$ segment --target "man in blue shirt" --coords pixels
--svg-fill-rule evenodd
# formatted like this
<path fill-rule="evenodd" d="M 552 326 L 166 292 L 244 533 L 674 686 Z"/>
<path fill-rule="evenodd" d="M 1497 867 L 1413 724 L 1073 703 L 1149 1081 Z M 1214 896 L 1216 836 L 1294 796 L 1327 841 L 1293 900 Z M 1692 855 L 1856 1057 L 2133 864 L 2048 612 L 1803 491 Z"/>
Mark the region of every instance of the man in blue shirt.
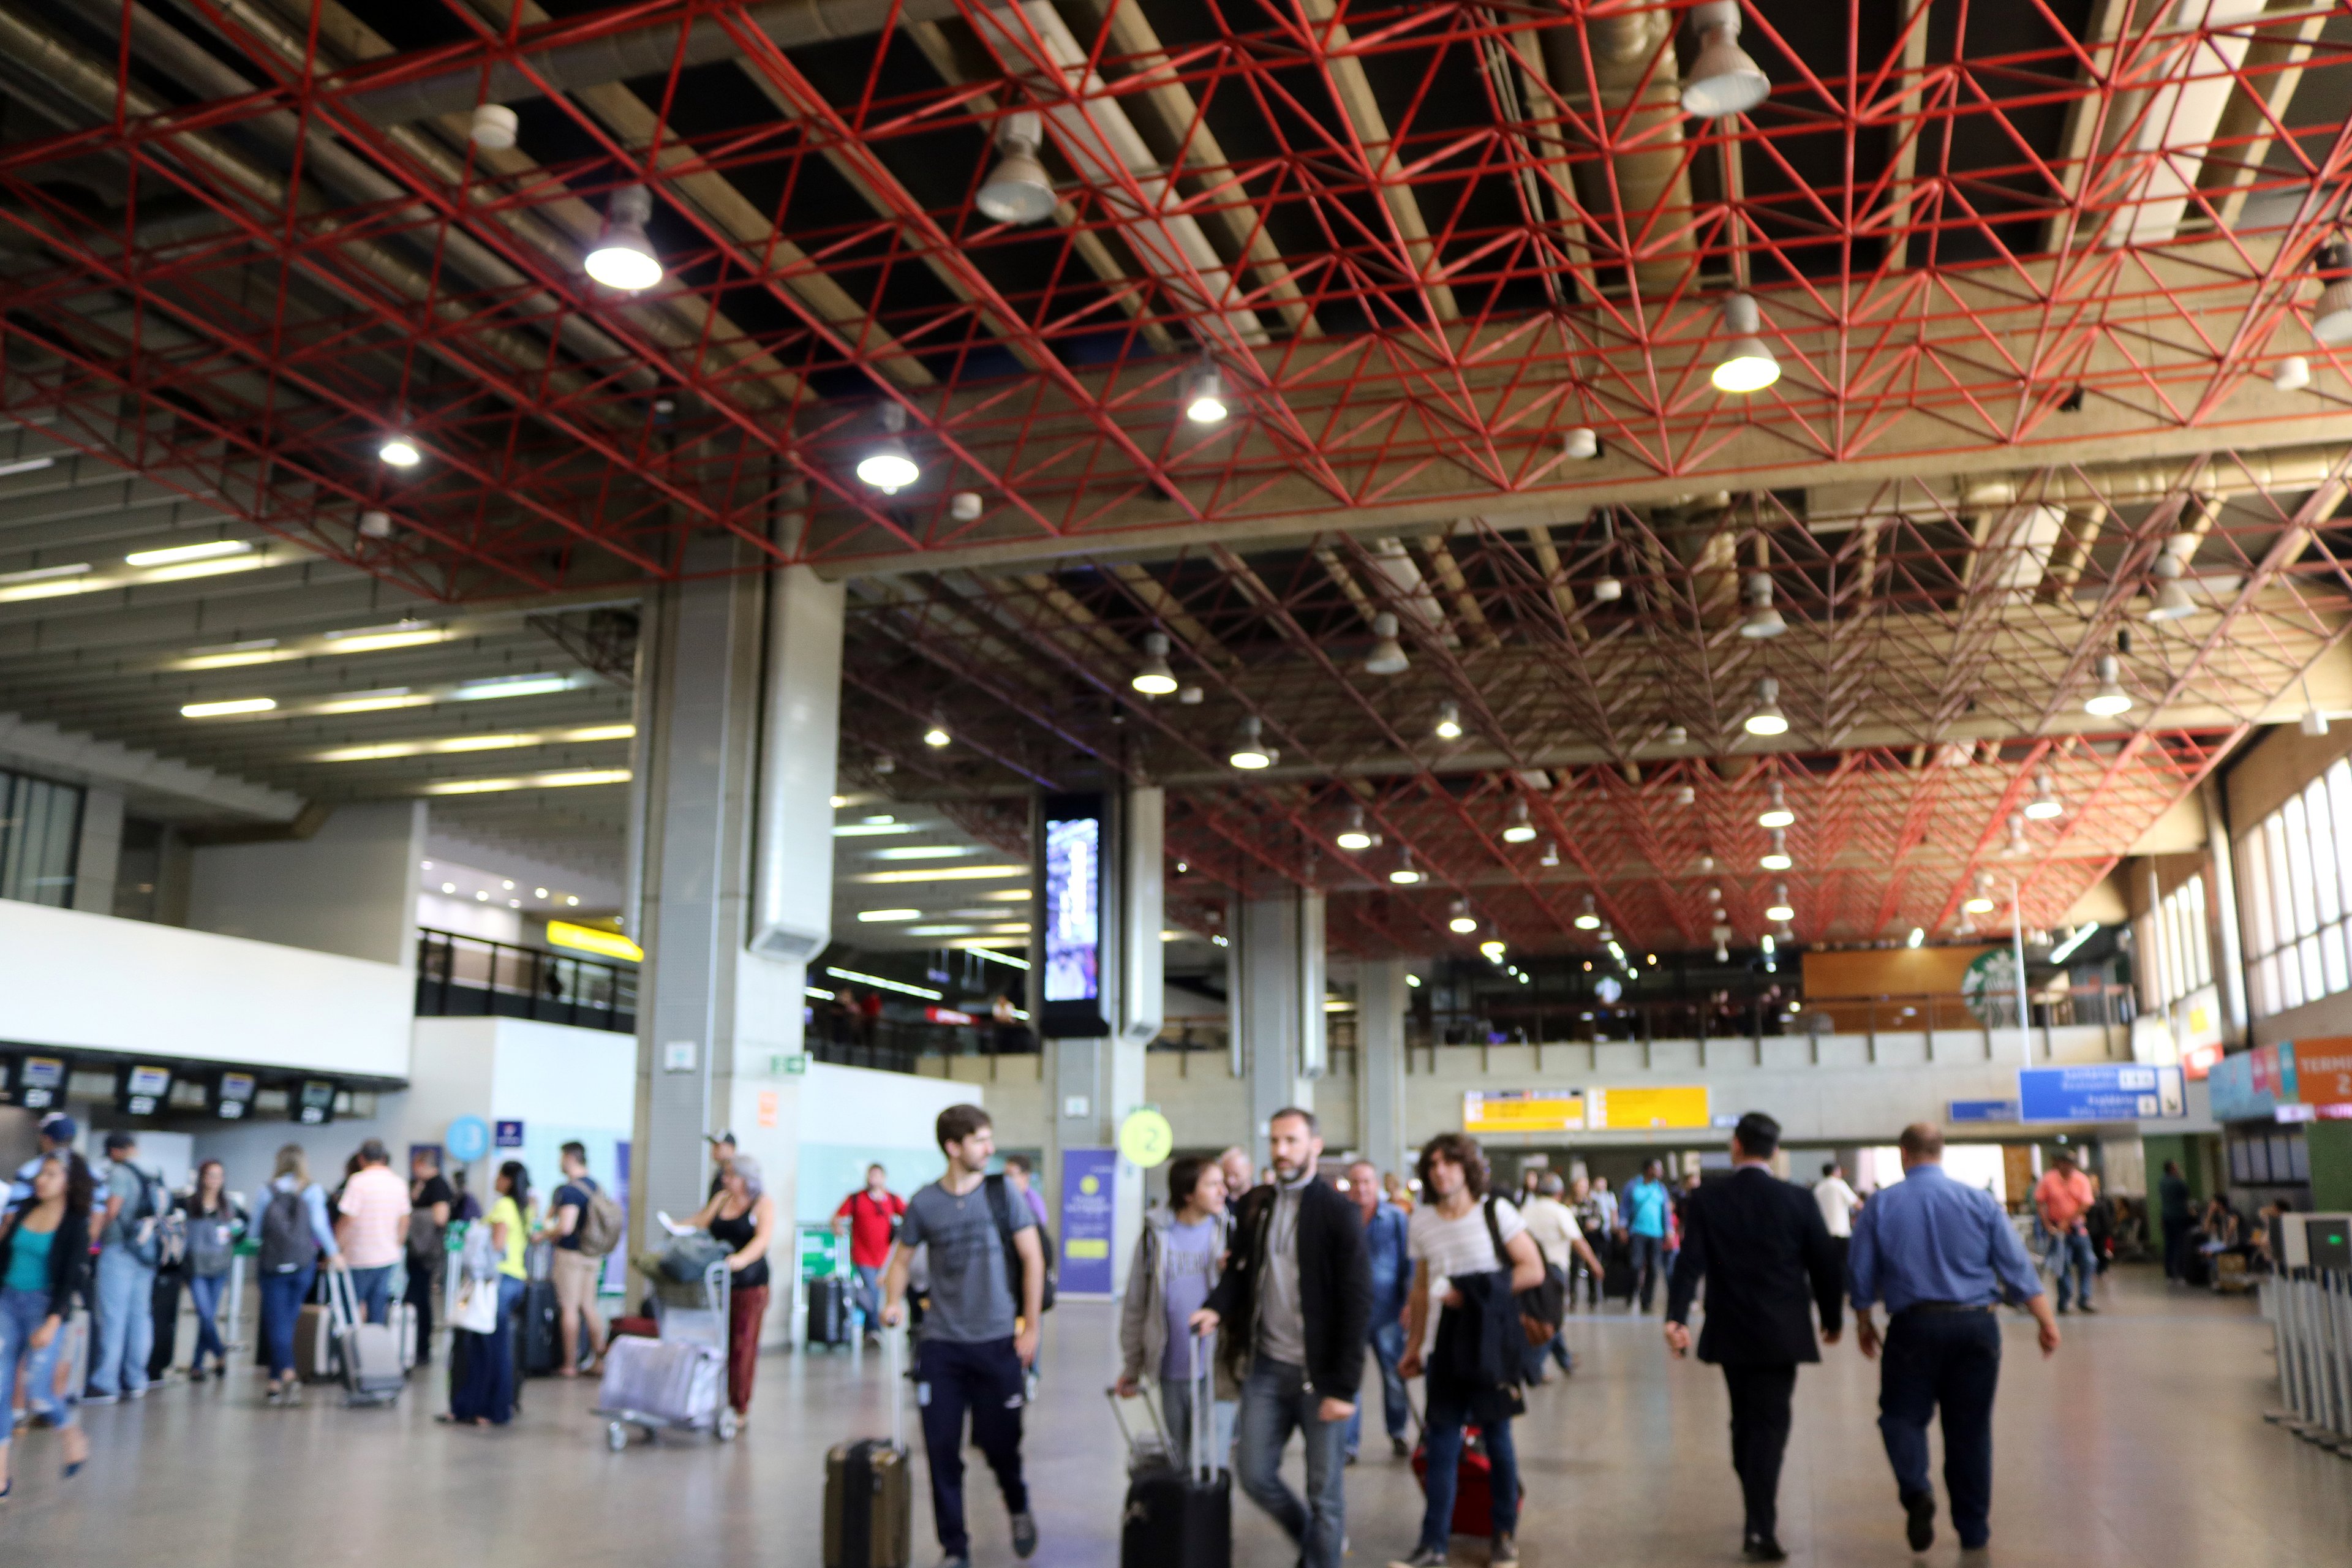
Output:
<path fill-rule="evenodd" d="M 1965 1550 L 1982 1548 L 1988 1540 L 1991 1482 L 1991 1413 L 1998 1380 L 2001 1338 L 1995 1305 L 2003 1300 L 2028 1307 L 2039 1323 L 2039 1342 L 2045 1358 L 2056 1351 L 2061 1336 L 2038 1275 L 2001 1206 L 1990 1193 L 1956 1183 L 1942 1170 L 1943 1137 L 1937 1126 L 1921 1122 L 1905 1129 L 1899 1141 L 1905 1180 L 1871 1196 L 1856 1220 L 1849 1255 L 1848 1283 L 1862 1354 L 1881 1359 L 1881 1427 L 1915 1552 L 1932 1545 L 1935 1504 L 1928 1468 L 1927 1424 L 1940 1405 L 1952 1522 Z M 1890 1320 L 1883 1340 L 1872 1319 L 1873 1305 L 1884 1300 Z"/>
<path fill-rule="evenodd" d="M 1367 1338 L 1381 1378 L 1386 1424 L 1394 1454 L 1402 1458 L 1411 1453 L 1407 1435 L 1410 1411 L 1405 1383 L 1396 1369 L 1403 1349 L 1404 1332 L 1402 1318 L 1413 1273 L 1407 1253 L 1408 1217 L 1402 1208 L 1383 1198 L 1378 1169 L 1369 1161 L 1358 1161 L 1347 1172 L 1348 1194 L 1359 1208 L 1371 1278 L 1372 1300 Z M 1346 1458 L 1353 1462 L 1359 1451 L 1364 1401 L 1359 1400 L 1349 1421 L 1346 1442 Z"/>
<path fill-rule="evenodd" d="M 1630 1237 L 1630 1263 L 1636 1278 L 1637 1310 L 1645 1315 L 1651 1309 L 1655 1289 L 1663 1274 L 1672 1195 L 1663 1181 L 1663 1163 L 1654 1158 L 1644 1163 L 1641 1175 L 1625 1185 L 1622 1197 L 1623 1222 Z"/>

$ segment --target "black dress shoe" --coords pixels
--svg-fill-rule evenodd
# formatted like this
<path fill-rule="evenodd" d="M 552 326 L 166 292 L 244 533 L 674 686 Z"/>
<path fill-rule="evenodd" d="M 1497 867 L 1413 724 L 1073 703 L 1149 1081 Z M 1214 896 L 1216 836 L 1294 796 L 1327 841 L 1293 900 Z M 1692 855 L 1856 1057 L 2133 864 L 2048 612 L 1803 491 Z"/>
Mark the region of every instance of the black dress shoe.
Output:
<path fill-rule="evenodd" d="M 1906 1540 L 1913 1552 L 1925 1552 L 1932 1546 L 1934 1538 L 1935 1499 L 1932 1491 L 1921 1491 L 1903 1500 L 1906 1516 Z"/>
<path fill-rule="evenodd" d="M 1785 1561 L 1788 1555 L 1775 1537 L 1769 1535 L 1749 1535 L 1743 1543 L 1743 1556 L 1748 1562 L 1770 1563 Z"/>

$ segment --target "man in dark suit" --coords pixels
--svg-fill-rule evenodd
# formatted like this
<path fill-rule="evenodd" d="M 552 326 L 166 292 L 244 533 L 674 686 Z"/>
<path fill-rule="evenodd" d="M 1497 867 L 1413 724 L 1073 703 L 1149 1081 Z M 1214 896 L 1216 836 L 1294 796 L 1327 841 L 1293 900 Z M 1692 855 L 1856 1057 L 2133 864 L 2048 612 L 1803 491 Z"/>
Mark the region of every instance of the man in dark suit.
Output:
<path fill-rule="evenodd" d="M 1843 1328 L 1842 1279 L 1836 1251 L 1811 1194 L 1774 1175 L 1768 1164 L 1780 1142 L 1780 1124 L 1760 1111 L 1742 1116 L 1731 1138 L 1734 1174 L 1689 1194 L 1682 1248 L 1669 1287 L 1664 1336 L 1675 1356 L 1687 1354 L 1693 1340 L 1685 1323 L 1701 1279 L 1706 1282 L 1705 1322 L 1697 1342 L 1698 1359 L 1721 1366 L 1730 1396 L 1733 1460 L 1746 1503 L 1744 1554 L 1750 1562 L 1778 1562 L 1787 1556 L 1777 1539 L 1777 1494 L 1798 1363 L 1820 1361 L 1810 1307 L 1818 1306 L 1822 1343 L 1836 1343 Z"/>

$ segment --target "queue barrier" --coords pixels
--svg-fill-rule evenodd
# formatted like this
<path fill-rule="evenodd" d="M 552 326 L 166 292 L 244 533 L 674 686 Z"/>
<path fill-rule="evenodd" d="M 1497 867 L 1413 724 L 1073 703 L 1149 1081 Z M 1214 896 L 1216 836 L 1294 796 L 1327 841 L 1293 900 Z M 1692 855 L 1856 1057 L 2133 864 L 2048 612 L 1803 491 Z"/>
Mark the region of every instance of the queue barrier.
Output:
<path fill-rule="evenodd" d="M 2337 1269 L 2290 1269 L 2262 1283 L 2262 1310 L 2273 1324 L 2280 1381 L 2286 1406 L 2263 1413 L 2265 1419 L 2342 1457 L 2352 1458 L 2352 1276 Z"/>

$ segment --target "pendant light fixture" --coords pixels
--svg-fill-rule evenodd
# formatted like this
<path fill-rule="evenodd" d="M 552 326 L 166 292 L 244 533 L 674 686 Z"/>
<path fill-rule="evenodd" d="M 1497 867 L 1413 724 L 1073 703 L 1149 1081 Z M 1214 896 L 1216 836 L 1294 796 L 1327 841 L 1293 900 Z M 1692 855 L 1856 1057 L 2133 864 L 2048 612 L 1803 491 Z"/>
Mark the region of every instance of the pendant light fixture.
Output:
<path fill-rule="evenodd" d="M 1335 842 L 1341 850 L 1359 852 L 1374 847 L 1380 841 L 1380 837 L 1367 828 L 1365 812 L 1360 805 L 1350 806 L 1347 826 L 1336 836 Z"/>
<path fill-rule="evenodd" d="M 1589 893 L 1584 896 L 1580 912 L 1572 921 L 1576 929 L 1585 931 L 1595 931 L 1601 923 L 1597 912 L 1594 896 Z"/>
<path fill-rule="evenodd" d="M 1145 635 L 1142 640 L 1146 658 L 1131 678 L 1130 683 L 1133 689 L 1149 697 L 1159 697 L 1174 693 L 1180 686 L 1171 668 L 1168 657 L 1171 643 L 1165 635 L 1156 631 Z"/>
<path fill-rule="evenodd" d="M 1423 873 L 1414 866 L 1411 847 L 1406 845 L 1400 852 L 1399 863 L 1389 874 L 1389 879 L 1392 884 L 1405 886 L 1416 884 L 1423 880 Z"/>
<path fill-rule="evenodd" d="M 1371 620 L 1375 642 L 1362 666 L 1366 673 L 1378 676 L 1391 676 L 1402 673 L 1409 668 L 1409 659 L 1399 639 L 1399 622 L 1394 613 L 1383 610 L 1376 613 Z"/>
<path fill-rule="evenodd" d="M 1779 684 L 1773 677 L 1762 677 L 1758 680 L 1756 688 L 1756 705 L 1743 721 L 1743 727 L 1748 734 L 1764 737 L 1779 736 L 1789 731 L 1789 721 L 1778 703 Z"/>
<path fill-rule="evenodd" d="M 1556 868 L 1562 862 L 1557 841 L 1548 841 L 1539 858 L 1539 865 L 1548 868 Z"/>
<path fill-rule="evenodd" d="M 1760 313 L 1753 299 L 1743 292 L 1726 296 L 1721 308 L 1721 330 L 1729 338 L 1710 374 L 1711 384 L 1720 392 L 1745 395 L 1770 387 L 1780 378 L 1780 369 L 1775 356 L 1761 337 Z"/>
<path fill-rule="evenodd" d="M 1516 844 L 1532 841 L 1537 836 L 1537 830 L 1529 819 L 1528 804 L 1523 799 L 1515 802 L 1510 816 L 1510 820 L 1500 835 L 1505 842 Z"/>
<path fill-rule="evenodd" d="M 1036 154 L 1043 142 L 1042 116 L 1032 110 L 1007 115 L 1001 122 L 992 142 L 999 155 L 994 168 L 974 195 L 974 204 L 982 215 L 995 222 L 1021 226 L 1034 224 L 1052 215 L 1057 204 L 1051 182 Z"/>
<path fill-rule="evenodd" d="M 1449 929 L 1456 934 L 1474 934 L 1479 928 L 1479 921 L 1469 913 L 1466 900 L 1457 900 L 1453 902 Z"/>
<path fill-rule="evenodd" d="M 2158 624 L 2181 619 L 2196 612 L 2197 605 L 2182 580 L 2186 574 L 2186 560 L 2196 549 L 2200 539 L 2193 531 L 2184 530 L 2168 538 L 2152 564 L 2151 573 L 2158 583 L 2145 619 Z"/>
<path fill-rule="evenodd" d="M 2051 776 L 2046 771 L 2039 775 L 2035 797 L 2023 806 L 2023 816 L 2035 821 L 2052 820 L 2063 815 L 2064 807 L 2055 794 Z"/>
<path fill-rule="evenodd" d="M 476 107 L 472 113 L 469 125 L 469 139 L 476 146 L 490 151 L 509 151 L 516 145 L 519 128 L 519 119 L 516 110 L 501 104 L 483 103 Z"/>
<path fill-rule="evenodd" d="M 2322 346 L 2334 347 L 2352 342 L 2352 248 L 2339 243 L 2322 247 L 2315 264 L 2322 276 L 2332 275 L 2312 310 L 2312 337 Z"/>
<path fill-rule="evenodd" d="M 2092 715 L 2104 718 L 2118 716 L 2129 710 L 2134 701 L 2121 685 L 2119 661 L 2116 655 L 2101 655 L 2096 665 L 2099 685 L 2095 690 L 2084 703 L 2084 710 Z"/>
<path fill-rule="evenodd" d="M 1757 818 L 1759 825 L 1768 828 L 1783 828 L 1792 826 L 1795 819 L 1793 812 L 1786 805 L 1782 783 L 1775 779 L 1769 787 L 1769 804 Z"/>
<path fill-rule="evenodd" d="M 1187 419 L 1195 424 L 1211 425 L 1222 423 L 1228 417 L 1230 410 L 1221 372 L 1214 363 L 1204 363 L 1185 378 L 1184 406 Z"/>
<path fill-rule="evenodd" d="M 379 446 L 378 456 L 383 463 L 397 468 L 406 468 L 417 466 L 422 460 L 422 450 L 405 432 L 395 431 L 385 436 Z"/>
<path fill-rule="evenodd" d="M 1736 43 L 1742 26 L 1738 0 L 1709 0 L 1692 8 L 1689 22 L 1701 45 L 1680 87 L 1680 104 L 1685 113 L 1703 119 L 1717 119 L 1745 113 L 1765 101 L 1771 86 L 1761 68 Z"/>
<path fill-rule="evenodd" d="M 608 197 L 605 219 L 595 244 L 584 258 L 583 268 L 596 283 L 625 292 L 640 292 L 662 281 L 663 269 L 645 229 L 653 209 L 651 192 L 640 184 L 617 186 Z"/>
<path fill-rule="evenodd" d="M 1246 771 L 1255 771 L 1270 768 L 1278 759 L 1278 752 L 1261 742 L 1262 725 L 1257 715 L 1248 715 L 1242 721 L 1239 738 L 1229 756 L 1229 763 L 1234 768 Z"/>
<path fill-rule="evenodd" d="M 946 747 L 951 743 L 952 738 L 942 715 L 936 711 L 922 738 L 925 744 L 935 749 Z"/>
<path fill-rule="evenodd" d="M 862 481 L 889 496 L 918 482 L 921 471 L 902 435 L 906 423 L 906 407 L 892 401 L 880 405 L 877 415 L 885 433 L 881 439 L 869 447 L 856 465 L 856 473 Z"/>
<path fill-rule="evenodd" d="M 1460 720 L 1458 704 L 1449 700 L 1440 705 L 1433 732 L 1438 740 L 1450 742 L 1461 739 L 1464 732 Z"/>
<path fill-rule="evenodd" d="M 1793 920 L 1793 909 L 1790 901 L 1789 892 L 1785 882 L 1775 883 L 1773 900 L 1764 911 L 1766 920 L 1783 922 Z"/>
<path fill-rule="evenodd" d="M 1748 608 L 1741 622 L 1740 636 L 1750 640 L 1761 640 L 1778 637 L 1788 629 L 1786 621 L 1775 605 L 1773 580 L 1768 572 L 1759 571 L 1748 574 L 1744 587 L 1744 595 Z"/>
<path fill-rule="evenodd" d="M 1762 868 L 1774 871 L 1784 871 L 1792 868 L 1793 861 L 1787 849 L 1784 830 L 1775 829 L 1771 831 L 1769 847 L 1759 861 Z"/>

